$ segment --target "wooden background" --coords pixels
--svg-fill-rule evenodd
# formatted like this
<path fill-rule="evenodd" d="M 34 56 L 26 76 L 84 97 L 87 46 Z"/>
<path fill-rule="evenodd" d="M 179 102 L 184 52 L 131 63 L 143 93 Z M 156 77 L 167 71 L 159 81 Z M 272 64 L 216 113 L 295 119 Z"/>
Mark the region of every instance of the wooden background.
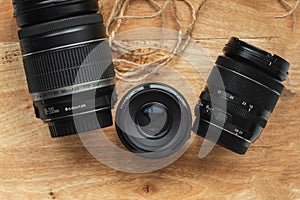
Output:
<path fill-rule="evenodd" d="M 209 0 L 201 12 L 193 36 L 194 40 L 208 50 L 213 60 L 220 54 L 223 46 L 231 36 L 237 36 L 253 44 L 282 56 L 292 63 L 289 79 L 285 82 L 286 88 L 281 99 L 264 132 L 258 141 L 253 144 L 245 156 L 240 156 L 218 146 L 204 159 L 199 159 L 197 156 L 202 139 L 197 137 L 184 156 L 166 168 L 146 174 L 130 174 L 116 171 L 105 166 L 88 153 L 77 136 L 55 139 L 51 139 L 47 127 L 39 120 L 35 119 L 31 100 L 27 89 L 17 37 L 17 29 L 15 21 L 12 17 L 12 7 L 9 0 L 0 0 L 1 5 L 0 20 L 0 199 L 137 199 L 183 199 L 187 200 L 198 199 L 250 199 L 277 199 L 281 200 L 300 199 L 300 141 L 299 137 L 300 121 L 299 102 L 300 86 L 300 10 L 298 8 L 298 28 L 294 34 L 291 30 L 292 22 L 291 18 L 275 20 L 274 16 L 282 15 L 287 11 L 277 0 L 225 0 Z M 126 30 L 143 27 L 158 27 L 160 23 L 158 19 L 142 21 L 126 21 L 121 30 Z M 136 0 L 127 14 L 148 14 L 152 12 L 144 1 Z M 190 20 L 183 3 L 178 1 L 180 6 L 179 13 L 186 23 Z M 167 15 L 167 28 L 173 28 L 174 20 L 170 11 Z M 196 84 L 194 90 L 200 92 L 201 88 Z M 195 75 L 192 79 L 200 79 Z M 107 17 L 108 11 L 103 15 Z M 194 0 L 195 5 L 199 2 Z"/>

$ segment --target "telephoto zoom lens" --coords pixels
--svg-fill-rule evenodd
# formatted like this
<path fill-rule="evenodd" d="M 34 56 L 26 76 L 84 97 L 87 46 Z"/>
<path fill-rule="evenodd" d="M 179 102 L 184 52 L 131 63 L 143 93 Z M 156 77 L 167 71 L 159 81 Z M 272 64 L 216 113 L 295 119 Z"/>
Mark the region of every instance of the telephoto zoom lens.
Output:
<path fill-rule="evenodd" d="M 167 157 L 175 153 L 182 148 L 190 137 L 192 122 L 191 112 L 188 104 L 182 95 L 177 91 L 168 85 L 157 83 L 148 83 L 137 86 L 126 94 L 121 101 L 116 112 L 116 127 L 118 135 L 121 141 L 127 149 L 136 154 L 145 158 L 152 159 L 157 159 Z"/>
<path fill-rule="evenodd" d="M 211 72 L 207 81 L 207 86 L 200 96 L 200 100 L 195 109 L 196 121 L 193 127 L 193 131 L 199 135 L 239 154 L 245 154 L 248 149 L 250 144 L 257 140 L 267 123 L 267 121 L 275 106 L 282 92 L 284 87 L 282 83 L 287 77 L 290 64 L 279 56 L 274 55 L 248 44 L 236 38 L 231 38 L 223 50 L 224 56 L 219 56 Z"/>
<path fill-rule="evenodd" d="M 107 127 L 112 125 L 111 102 L 114 89 L 114 78 L 115 74 L 109 45 L 107 41 L 102 15 L 97 13 L 99 9 L 97 0 L 13 0 L 16 20 L 20 29 L 18 33 L 23 57 L 23 61 L 29 90 L 33 98 L 36 116 L 48 124 L 52 137 L 56 137 L 65 136 Z M 74 95 L 76 95 L 77 102 L 72 101 Z M 76 124 L 74 119 L 76 116 Z"/>

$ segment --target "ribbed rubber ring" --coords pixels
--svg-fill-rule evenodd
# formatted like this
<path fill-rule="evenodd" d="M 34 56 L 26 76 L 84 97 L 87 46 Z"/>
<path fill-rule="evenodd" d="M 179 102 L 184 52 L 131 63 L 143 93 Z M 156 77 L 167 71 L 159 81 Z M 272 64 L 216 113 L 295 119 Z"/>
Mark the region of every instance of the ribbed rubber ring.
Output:
<path fill-rule="evenodd" d="M 34 93 L 46 91 L 82 83 L 94 81 L 101 79 L 109 78 L 115 76 L 109 45 L 106 40 L 101 43 L 98 42 L 72 48 L 37 54 L 24 57 L 24 65 L 30 92 Z M 81 74 L 78 74 L 79 70 Z"/>

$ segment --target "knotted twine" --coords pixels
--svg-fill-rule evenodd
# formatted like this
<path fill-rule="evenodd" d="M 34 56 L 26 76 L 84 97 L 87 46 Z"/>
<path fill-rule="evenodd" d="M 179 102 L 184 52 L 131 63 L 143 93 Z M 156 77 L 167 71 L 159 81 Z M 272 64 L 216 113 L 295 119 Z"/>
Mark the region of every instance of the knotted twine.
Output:
<path fill-rule="evenodd" d="M 178 35 L 176 43 L 172 49 L 171 49 L 161 57 L 151 62 L 140 65 L 139 63 L 125 59 L 120 58 L 114 59 L 116 74 L 117 79 L 127 82 L 138 82 L 147 78 L 158 71 L 172 61 L 173 58 L 186 49 L 191 40 L 193 31 L 200 11 L 207 0 L 202 0 L 197 8 L 188 0 L 182 0 L 188 7 L 191 13 L 191 17 L 192 19 L 186 30 L 184 30 L 182 20 L 179 18 L 176 0 L 165 0 L 163 4 L 159 4 L 154 0 L 146 0 L 154 9 L 157 12 L 148 16 L 130 16 L 125 14 L 129 7 L 130 0 L 115 0 L 109 16 L 106 22 L 106 31 L 108 36 L 108 40 L 113 51 L 117 51 L 134 56 L 150 56 L 159 50 L 153 49 L 147 52 L 138 53 L 132 50 L 132 47 L 120 41 L 116 41 L 115 38 L 121 26 L 124 19 L 149 19 L 159 17 L 161 18 L 162 28 L 164 28 L 166 21 L 165 12 L 171 5 L 176 23 L 176 28 L 178 32 Z M 108 0 L 104 0 L 99 7 L 102 12 Z M 133 66 L 129 69 L 123 66 L 123 64 Z"/>
<path fill-rule="evenodd" d="M 126 15 L 126 11 L 130 8 L 129 4 L 134 0 L 114 0 L 114 2 L 109 16 L 106 22 L 106 31 L 108 36 L 108 40 L 113 51 L 121 52 L 130 56 L 150 56 L 155 54 L 158 50 L 156 49 L 152 49 L 148 52 L 142 51 L 142 54 L 132 50 L 133 48 L 129 45 L 120 41 L 114 40 L 120 28 L 124 19 L 150 19 L 160 17 L 162 23 L 161 27 L 164 28 L 166 21 L 165 13 L 169 6 L 171 5 L 176 23 L 176 28 L 178 32 L 178 37 L 176 43 L 172 49 L 171 49 L 161 57 L 151 62 L 140 65 L 138 62 L 131 61 L 127 59 L 118 58 L 114 59 L 116 74 L 117 79 L 127 82 L 138 82 L 147 78 L 171 62 L 173 58 L 182 52 L 186 49 L 191 40 L 193 31 L 200 11 L 203 6 L 208 0 L 202 0 L 197 8 L 188 0 L 182 0 L 188 7 L 191 13 L 192 20 L 188 26 L 187 30 L 184 30 L 182 21 L 178 15 L 178 9 L 176 0 L 165 0 L 163 4 L 159 4 L 156 0 L 143 0 L 151 5 L 156 12 L 154 14 L 147 16 L 132 16 Z M 296 31 L 296 9 L 300 4 L 300 0 L 296 0 L 295 6 L 291 6 L 284 0 L 278 0 L 289 12 L 282 16 L 278 16 L 275 18 L 284 18 L 291 16 L 293 20 L 293 30 Z M 100 6 L 100 11 L 102 12 L 108 0 L 103 0 Z M 130 68 L 123 66 L 126 65 L 133 66 Z"/>
<path fill-rule="evenodd" d="M 290 6 L 286 1 L 287 0 L 279 0 L 279 1 L 289 12 L 284 15 L 275 17 L 278 18 L 285 18 L 289 16 L 291 16 L 293 20 L 293 31 L 296 31 L 296 25 L 297 19 L 296 14 L 296 10 L 300 4 L 300 0 L 296 0 L 296 4 L 295 2 L 294 6 Z"/>

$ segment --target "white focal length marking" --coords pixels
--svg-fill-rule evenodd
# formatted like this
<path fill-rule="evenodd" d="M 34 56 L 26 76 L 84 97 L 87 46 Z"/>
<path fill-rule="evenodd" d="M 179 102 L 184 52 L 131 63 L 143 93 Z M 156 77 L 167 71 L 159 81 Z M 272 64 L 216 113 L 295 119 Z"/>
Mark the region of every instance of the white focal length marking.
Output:
<path fill-rule="evenodd" d="M 68 111 L 72 111 L 85 108 L 88 106 L 86 104 L 82 104 L 80 105 L 69 107 L 65 107 L 65 111 L 68 112 Z"/>
<path fill-rule="evenodd" d="M 48 108 L 44 108 L 44 112 L 46 116 L 54 114 L 60 113 L 60 110 L 58 109 L 53 108 L 55 107 L 50 107 Z"/>

